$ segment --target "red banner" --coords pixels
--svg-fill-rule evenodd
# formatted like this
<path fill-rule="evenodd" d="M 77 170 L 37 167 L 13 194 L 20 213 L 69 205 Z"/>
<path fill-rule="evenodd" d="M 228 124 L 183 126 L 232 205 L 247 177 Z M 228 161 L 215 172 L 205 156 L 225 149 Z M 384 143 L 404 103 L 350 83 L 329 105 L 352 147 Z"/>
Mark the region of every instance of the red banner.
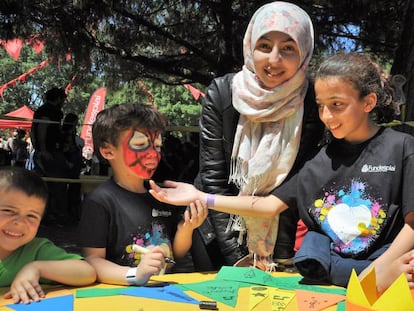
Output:
<path fill-rule="evenodd" d="M 28 75 L 34 74 L 37 70 L 44 68 L 48 63 L 49 62 L 48 60 L 44 60 L 37 66 L 30 69 L 29 70 L 18 77 L 0 86 L 0 97 L 3 97 L 3 94 L 4 90 L 11 86 L 15 87 L 17 81 L 21 82 L 25 82 Z"/>
<path fill-rule="evenodd" d="M 8 40 L 6 41 L 2 40 L 2 44 L 5 49 L 10 56 L 17 61 L 19 57 L 21 50 L 23 46 L 23 40 L 21 39 L 16 38 L 14 39 Z"/>
<path fill-rule="evenodd" d="M 204 93 L 198 89 L 194 87 L 189 84 L 184 84 L 183 86 L 188 90 L 190 91 L 196 101 L 197 100 L 201 97 L 199 96 L 205 97 L 205 93 Z"/>
<path fill-rule="evenodd" d="M 85 144 L 82 151 L 83 157 L 87 159 L 91 159 L 93 155 L 94 148 L 93 147 L 92 130 L 92 126 L 95 121 L 97 115 L 104 107 L 106 92 L 106 87 L 101 87 L 94 92 L 91 97 L 89 102 L 85 116 L 83 127 L 81 133 L 81 138 L 84 140 Z"/>

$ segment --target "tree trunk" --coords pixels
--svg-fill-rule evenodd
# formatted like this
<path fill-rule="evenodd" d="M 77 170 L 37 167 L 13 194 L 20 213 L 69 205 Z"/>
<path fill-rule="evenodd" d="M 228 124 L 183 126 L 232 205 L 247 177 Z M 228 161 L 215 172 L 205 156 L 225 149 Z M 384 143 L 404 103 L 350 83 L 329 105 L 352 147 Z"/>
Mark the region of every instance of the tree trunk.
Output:
<path fill-rule="evenodd" d="M 402 110 L 403 112 L 402 117 L 402 121 L 414 121 L 414 34 L 414 0 L 407 0 L 407 8 L 404 21 L 403 30 L 399 46 L 395 53 L 394 62 L 391 70 L 391 74 L 401 74 L 405 76 L 406 82 L 403 88 L 406 98 L 406 102 Z M 411 134 L 414 134 L 414 127 L 406 125 L 403 125 L 398 129 Z"/>

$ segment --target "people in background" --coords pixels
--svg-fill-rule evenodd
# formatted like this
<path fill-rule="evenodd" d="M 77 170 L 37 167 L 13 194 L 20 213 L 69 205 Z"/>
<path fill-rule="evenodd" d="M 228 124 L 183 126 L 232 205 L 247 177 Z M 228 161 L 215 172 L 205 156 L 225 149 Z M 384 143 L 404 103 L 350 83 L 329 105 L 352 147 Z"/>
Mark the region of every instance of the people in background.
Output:
<path fill-rule="evenodd" d="M 63 117 L 63 112 L 62 107 L 66 100 L 67 96 L 64 89 L 58 88 L 53 88 L 44 93 L 44 104 L 37 109 L 34 113 L 34 119 L 31 130 L 31 138 L 34 149 L 34 153 L 33 157 L 34 163 L 34 171 L 44 177 L 53 177 L 64 178 L 67 170 L 66 161 L 63 152 L 61 125 Z M 67 218 L 66 191 L 66 184 L 59 182 L 48 182 L 49 198 L 44 219 L 44 223 L 54 223 L 58 221 L 63 221 Z"/>
<path fill-rule="evenodd" d="M 17 129 L 16 134 L 11 143 L 11 151 L 12 155 L 11 164 L 13 166 L 24 167 L 29 156 L 28 144 L 26 141 L 26 131 L 22 129 Z"/>
<path fill-rule="evenodd" d="M 17 132 L 16 130 L 12 130 L 8 132 L 9 137 L 5 140 L 4 147 L 5 151 L 6 149 L 7 155 L 7 161 L 9 165 L 11 165 L 12 155 L 12 145 L 13 141 L 17 134 Z"/>
<path fill-rule="evenodd" d="M 64 116 L 61 132 L 62 130 L 62 149 L 66 162 L 67 171 L 65 175 L 66 178 L 75 179 L 79 179 L 83 163 L 82 150 L 85 141 L 77 134 L 78 116 L 73 113 L 69 113 Z M 81 183 L 72 182 L 67 184 L 68 212 L 69 216 L 76 221 L 78 221 L 80 217 L 81 193 Z"/>

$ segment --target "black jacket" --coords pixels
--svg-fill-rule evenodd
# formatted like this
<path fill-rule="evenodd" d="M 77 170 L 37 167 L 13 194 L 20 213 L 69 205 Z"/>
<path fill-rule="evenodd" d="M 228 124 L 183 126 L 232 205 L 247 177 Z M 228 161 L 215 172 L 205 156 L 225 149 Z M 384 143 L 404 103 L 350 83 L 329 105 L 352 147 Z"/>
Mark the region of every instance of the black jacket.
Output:
<path fill-rule="evenodd" d="M 200 167 L 195 183 L 196 187 L 205 192 L 209 193 L 229 195 L 238 195 L 238 190 L 234 184 L 229 184 L 230 166 L 230 161 L 236 128 L 239 118 L 239 114 L 232 105 L 232 91 L 231 84 L 234 74 L 228 74 L 212 81 L 206 92 L 199 124 L 200 130 Z M 238 232 L 225 232 L 229 218 L 228 214 L 217 212 L 210 210 L 208 218 L 198 230 L 206 245 L 216 239 L 224 260 L 223 264 L 231 265 L 247 253 L 246 248 L 237 246 Z M 308 88 L 308 93 L 305 99 L 303 125 L 301 141 L 298 155 L 291 173 L 300 168 L 309 149 L 315 147 L 323 136 L 324 127 L 318 116 L 317 106 L 314 100 L 313 85 Z M 289 258 L 294 255 L 293 248 L 298 216 L 297 209 L 292 207 L 282 214 L 279 225 L 279 231 L 274 258 Z"/>

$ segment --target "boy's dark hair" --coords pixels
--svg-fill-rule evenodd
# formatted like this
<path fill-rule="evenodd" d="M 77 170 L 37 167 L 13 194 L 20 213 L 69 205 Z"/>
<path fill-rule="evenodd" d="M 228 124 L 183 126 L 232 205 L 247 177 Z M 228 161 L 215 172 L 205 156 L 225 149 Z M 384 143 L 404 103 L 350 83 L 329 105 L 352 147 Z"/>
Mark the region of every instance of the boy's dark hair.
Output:
<path fill-rule="evenodd" d="M 104 147 L 106 143 L 116 146 L 119 144 L 119 137 L 121 132 L 132 128 L 142 130 L 146 130 L 150 132 L 164 132 L 167 125 L 167 119 L 157 110 L 150 105 L 137 103 L 133 104 L 128 102 L 128 104 L 114 105 L 99 112 L 93 125 L 92 130 L 94 148 L 97 152 L 100 147 Z"/>
<path fill-rule="evenodd" d="M 46 184 L 41 177 L 34 172 L 23 168 L 17 167 L 11 168 L 2 168 L 0 171 L 0 191 L 15 190 L 20 191 L 24 193 L 28 196 L 34 196 L 42 200 L 46 203 L 48 196 L 48 190 Z"/>

